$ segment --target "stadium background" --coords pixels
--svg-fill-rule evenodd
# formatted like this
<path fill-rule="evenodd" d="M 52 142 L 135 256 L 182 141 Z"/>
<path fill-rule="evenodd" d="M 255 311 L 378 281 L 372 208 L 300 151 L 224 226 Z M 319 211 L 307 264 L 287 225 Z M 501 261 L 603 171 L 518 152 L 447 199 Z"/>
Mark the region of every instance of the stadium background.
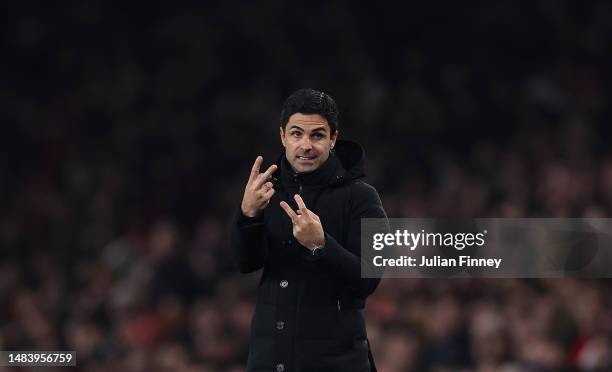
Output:
<path fill-rule="evenodd" d="M 37 2 L 29 0 L 1 4 L 2 68 L 0 72 L 0 195 L 0 350 L 76 349 L 79 371 L 243 371 L 258 275 L 238 275 L 230 262 L 226 227 L 238 206 L 250 166 L 258 153 L 269 161 L 279 155 L 278 116 L 282 100 L 297 87 L 314 87 L 335 97 L 341 111 L 341 136 L 361 142 L 366 149 L 369 179 L 378 189 L 390 217 L 609 217 L 612 209 L 611 99 L 612 77 L 612 4 L 607 1 L 488 1 L 405 3 L 330 1 L 249 3 L 243 1 L 154 3 L 97 2 Z M 612 371 L 612 286 L 609 280 L 547 279 L 460 280 L 386 279 L 368 302 L 368 329 L 379 371 Z"/>

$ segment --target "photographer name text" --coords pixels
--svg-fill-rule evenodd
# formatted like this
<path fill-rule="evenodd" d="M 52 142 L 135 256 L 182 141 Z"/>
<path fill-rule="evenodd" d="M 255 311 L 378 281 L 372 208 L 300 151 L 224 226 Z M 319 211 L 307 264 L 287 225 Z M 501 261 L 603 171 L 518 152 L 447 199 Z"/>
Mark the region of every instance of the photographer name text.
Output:
<path fill-rule="evenodd" d="M 384 258 L 381 256 L 374 256 L 373 261 L 374 265 L 378 267 L 384 266 L 393 267 L 494 267 L 498 270 L 502 262 L 502 258 L 475 258 L 465 255 L 463 255 L 456 258 L 446 258 L 439 256 L 428 257 L 422 256 L 420 262 L 414 257 L 404 256 L 393 258 Z"/>

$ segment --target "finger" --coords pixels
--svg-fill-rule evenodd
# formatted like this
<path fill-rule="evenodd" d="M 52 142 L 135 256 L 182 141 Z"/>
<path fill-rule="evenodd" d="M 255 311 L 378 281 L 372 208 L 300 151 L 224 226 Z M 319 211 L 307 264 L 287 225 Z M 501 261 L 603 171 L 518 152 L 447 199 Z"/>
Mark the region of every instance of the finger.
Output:
<path fill-rule="evenodd" d="M 301 212 L 306 212 L 307 210 L 306 206 L 303 200 L 299 194 L 295 194 L 294 197 L 295 200 Z"/>
<path fill-rule="evenodd" d="M 276 191 L 272 188 L 269 189 L 269 190 L 265 192 L 263 196 L 265 201 L 266 200 L 269 201 L 275 192 Z"/>
<path fill-rule="evenodd" d="M 249 179 L 249 183 L 253 182 L 259 174 L 260 167 L 263 161 L 263 157 L 262 156 L 258 156 L 255 161 L 252 167 Z"/>
<path fill-rule="evenodd" d="M 285 201 L 281 201 L 280 204 L 281 208 L 283 208 L 289 217 L 293 222 L 296 222 L 297 218 L 297 215 Z"/>
<path fill-rule="evenodd" d="M 264 173 L 264 174 L 266 177 L 266 179 L 270 178 L 275 171 L 277 170 L 278 166 L 276 164 L 272 164 Z"/>
<path fill-rule="evenodd" d="M 255 190 L 261 193 L 264 193 L 268 191 L 273 188 L 274 184 L 273 186 L 272 182 L 266 182 L 260 186 L 256 186 L 256 183 L 253 183 L 253 186 L 257 189 Z"/>
<path fill-rule="evenodd" d="M 259 189 L 255 191 L 258 196 L 258 198 L 261 198 L 265 200 L 267 195 L 270 191 L 270 190 L 274 190 L 273 185 L 269 182 L 260 187 Z"/>
<path fill-rule="evenodd" d="M 277 166 L 273 164 L 266 171 L 266 172 L 259 174 L 256 178 L 253 183 L 253 186 L 257 189 L 261 187 L 264 183 L 270 179 L 273 172 L 277 170 Z"/>

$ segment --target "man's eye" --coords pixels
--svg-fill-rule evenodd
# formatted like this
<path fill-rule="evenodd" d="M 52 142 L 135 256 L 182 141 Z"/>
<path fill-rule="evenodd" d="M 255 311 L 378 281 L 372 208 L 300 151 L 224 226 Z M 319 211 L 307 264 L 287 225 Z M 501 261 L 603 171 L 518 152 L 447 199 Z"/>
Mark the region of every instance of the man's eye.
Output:
<path fill-rule="evenodd" d="M 301 136 L 301 132 L 292 132 L 291 135 L 295 137 L 299 137 Z"/>
<path fill-rule="evenodd" d="M 312 136 L 317 139 L 321 139 L 324 138 L 323 134 L 319 133 L 317 133 Z"/>

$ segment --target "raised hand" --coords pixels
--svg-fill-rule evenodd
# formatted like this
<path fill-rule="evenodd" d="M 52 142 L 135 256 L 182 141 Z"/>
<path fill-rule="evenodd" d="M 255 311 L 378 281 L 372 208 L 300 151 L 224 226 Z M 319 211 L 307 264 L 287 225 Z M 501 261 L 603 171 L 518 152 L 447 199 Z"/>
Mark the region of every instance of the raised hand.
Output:
<path fill-rule="evenodd" d="M 293 235 L 300 244 L 311 250 L 318 246 L 324 245 L 325 241 L 324 231 L 319 217 L 313 212 L 308 209 L 300 195 L 296 194 L 294 197 L 298 206 L 297 213 L 293 211 L 289 205 L 285 201 L 280 202 L 280 205 L 285 211 L 293 223 Z"/>
<path fill-rule="evenodd" d="M 260 173 L 260 168 L 263 161 L 263 156 L 258 156 L 255 161 L 252 168 L 249 179 L 246 185 L 241 206 L 242 213 L 246 216 L 251 217 L 256 217 L 264 210 L 269 203 L 275 191 L 272 184 L 269 180 L 278 167 L 274 164 L 269 167 L 264 173 Z"/>

